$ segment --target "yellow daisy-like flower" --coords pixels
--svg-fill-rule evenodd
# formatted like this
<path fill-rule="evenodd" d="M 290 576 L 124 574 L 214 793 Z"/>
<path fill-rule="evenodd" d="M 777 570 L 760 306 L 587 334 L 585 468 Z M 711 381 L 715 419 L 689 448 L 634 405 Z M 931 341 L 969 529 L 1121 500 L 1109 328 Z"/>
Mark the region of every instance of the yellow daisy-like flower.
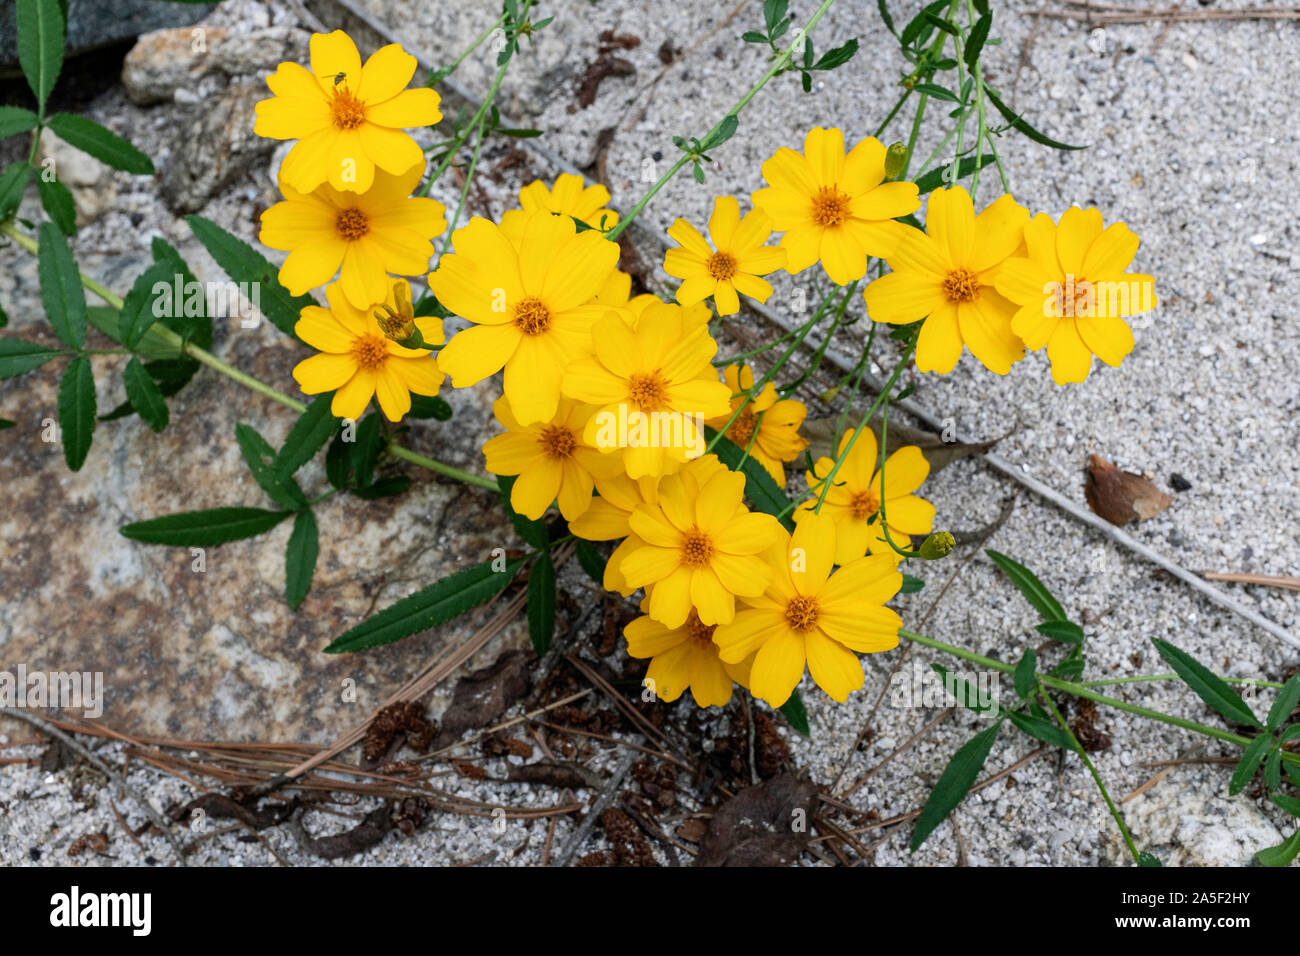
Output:
<path fill-rule="evenodd" d="M 687 333 L 680 317 L 670 316 L 661 321 L 651 321 L 648 314 L 634 330 L 619 315 L 610 313 L 592 327 L 593 356 L 574 360 L 564 374 L 562 388 L 566 396 L 601 407 L 587 425 L 586 442 L 610 453 L 623 448 L 623 464 L 630 478 L 667 474 L 704 451 L 702 423 L 728 407 L 730 393 L 711 371 L 707 379 L 702 377 L 718 347 L 702 326 Z"/>
<path fill-rule="evenodd" d="M 802 154 L 784 146 L 762 165 L 762 173 L 769 186 L 752 194 L 753 205 L 768 214 L 776 230 L 786 232 L 779 246 L 788 253 L 787 271 L 794 275 L 820 260 L 832 282 L 842 286 L 865 276 L 867 256 L 885 257 L 893 253 L 908 227 L 891 220 L 915 212 L 920 204 L 915 183 L 885 181 L 885 147 L 873 137 L 860 141 L 846 157 L 841 130 L 814 128 L 807 133 Z"/>
<path fill-rule="evenodd" d="M 391 421 L 398 421 L 411 409 L 410 393 L 436 396 L 445 377 L 430 349 L 409 349 L 386 337 L 373 310 L 356 309 L 342 293 L 337 283 L 326 289 L 330 309 L 310 305 L 303 309 L 295 326 L 296 335 L 322 353 L 298 363 L 292 374 L 306 394 L 316 394 L 337 389 L 331 404 L 331 413 L 342 418 L 359 419 L 373 396 L 377 396 L 384 415 Z M 411 317 L 410 285 L 404 280 L 394 281 L 382 303 L 396 314 L 408 317 L 429 345 L 443 343 L 442 321 L 434 317 Z"/>
<path fill-rule="evenodd" d="M 281 187 L 286 199 L 263 212 L 259 240 L 269 248 L 289 251 L 278 277 L 293 295 L 301 295 L 339 275 L 338 285 L 355 308 L 362 309 L 384 300 L 391 288 L 387 272 L 403 275 L 423 274 L 434 251 L 431 240 L 446 229 L 443 205 L 434 200 L 409 195 L 425 170 L 423 160 L 400 176 L 376 171 L 371 189 L 363 194 L 339 191 L 327 184 L 310 193 L 300 193 L 282 178 Z"/>
<path fill-rule="evenodd" d="M 1139 247 L 1139 238 L 1122 222 L 1104 228 L 1099 210 L 1073 207 L 1063 214 L 1058 226 L 1042 213 L 1034 217 L 1025 228 L 1026 257 L 1007 259 L 996 277 L 996 290 L 1015 304 L 1011 328 L 1031 351 L 1046 347 L 1055 383 L 1083 382 L 1091 370 L 1093 354 L 1110 366 L 1118 366 L 1135 345 L 1132 333 L 1124 318 L 1156 308 L 1153 276 L 1126 272 Z"/>
<path fill-rule="evenodd" d="M 808 441 L 797 433 L 808 411 L 804 403 L 790 399 L 779 399 L 775 386 L 769 381 L 756 397 L 746 404 L 726 433 L 727 438 L 761 464 L 778 486 L 785 487 L 786 478 L 783 462 L 795 460 L 808 445 Z M 716 429 L 722 429 L 745 398 L 741 393 L 753 388 L 754 372 L 748 365 L 730 365 L 724 371 L 725 382 L 733 395 L 729 412 L 705 423 Z"/>
<path fill-rule="evenodd" d="M 751 512 L 743 505 L 744 477 L 730 470 L 717 473 L 701 484 L 688 470 L 661 479 L 657 504 L 640 504 L 628 519 L 631 530 L 643 543 L 621 560 L 621 571 L 628 585 L 649 587 L 649 616 L 672 628 L 681 627 L 693 607 L 704 624 L 730 623 L 735 613 L 735 596 L 758 596 L 766 587 L 772 572 L 760 554 L 780 532 L 780 524 L 770 515 Z"/>
<path fill-rule="evenodd" d="M 501 229 L 513 239 L 522 234 L 523 224 L 531 214 L 542 212 L 574 218 L 599 231 L 607 231 L 618 223 L 618 214 L 607 207 L 610 197 L 609 189 L 599 184 L 587 186 L 581 176 L 564 173 L 557 178 L 552 189 L 548 189 L 542 181 L 536 180 L 521 189 L 519 196 L 522 209 L 508 211 L 502 216 Z"/>
<path fill-rule="evenodd" d="M 515 418 L 523 425 L 549 421 L 555 417 L 563 371 L 574 360 L 591 352 L 591 325 L 606 310 L 592 301 L 617 264 L 619 248 L 593 229 L 578 233 L 571 219 L 535 213 L 526 224 L 518 249 L 496 225 L 477 216 L 453 235 L 454 254 L 443 256 L 428 282 L 443 307 L 474 324 L 454 335 L 438 359 L 457 389 L 473 385 L 504 368 L 504 392 Z"/>
<path fill-rule="evenodd" d="M 926 219 L 927 233 L 912 229 L 894 253 L 886 258 L 893 272 L 872 282 L 863 293 L 869 314 L 876 321 L 904 325 L 924 319 L 917 342 L 916 359 L 918 370 L 948 373 L 955 367 L 965 345 L 984 366 L 999 374 L 1007 374 L 1012 364 L 1022 358 L 1025 351 L 1010 322 L 1016 307 L 995 288 L 995 278 L 1001 265 L 1021 244 L 1029 212 L 1005 194 L 976 216 L 969 195 L 961 185 L 932 192 Z"/>
<path fill-rule="evenodd" d="M 664 264 L 666 274 L 683 280 L 676 293 L 676 302 L 689 307 L 711 296 L 720 315 L 733 315 L 739 311 L 739 292 L 763 304 L 772 295 L 772 286 L 760 277 L 783 268 L 787 262 L 784 249 L 764 246 L 772 232 L 772 221 L 762 210 L 754 209 L 741 220 L 737 200 L 733 197 L 717 197 L 708 226 L 712 245 L 685 219 L 679 217 L 666 232 L 680 247 L 668 250 Z"/>
<path fill-rule="evenodd" d="M 338 191 L 366 193 L 374 184 L 376 167 L 393 175 L 402 175 L 415 166 L 424 169 L 424 153 L 418 144 L 401 129 L 434 125 L 441 120 L 439 94 L 428 88 L 406 89 L 418 65 L 416 59 L 395 43 L 380 48 L 363 65 L 355 44 L 341 29 L 328 34 L 313 34 L 310 41 L 311 71 L 297 63 L 283 62 L 266 81 L 274 97 L 256 103 L 256 135 L 283 140 L 299 140 L 283 161 L 281 176 L 297 193 L 310 193 L 326 181 Z"/>
<path fill-rule="evenodd" d="M 712 320 L 713 314 L 707 304 L 700 302 L 690 306 L 664 302 L 654 295 L 647 293 L 632 298 L 626 305 L 627 313 L 624 317 L 634 329 L 638 328 L 644 316 L 649 316 L 648 322 L 660 323 L 672 320 L 679 322 L 685 334 L 700 328 L 707 330 L 708 323 Z"/>
<path fill-rule="evenodd" d="M 597 494 L 586 511 L 570 524 L 570 531 L 577 536 L 592 541 L 622 540 L 606 562 L 603 584 L 606 589 L 629 597 L 636 589 L 626 583 L 620 569 L 622 559 L 629 553 L 644 544 L 631 530 L 629 520 L 633 511 L 643 503 L 657 503 L 660 478 L 654 475 L 634 480 L 619 470 L 611 474 L 594 473 Z M 683 469 L 701 485 L 715 474 L 726 470 L 716 455 L 706 455 L 688 462 Z"/>
<path fill-rule="evenodd" d="M 862 557 L 831 573 L 837 548 L 834 522 L 824 514 L 801 521 L 792 536 L 784 536 L 769 552 L 774 574 L 762 597 L 743 599 L 746 607 L 738 611 L 733 621 L 719 626 L 713 636 L 724 662 L 740 662 L 753 655 L 749 690 L 775 708 L 785 704 L 801 679 L 806 665 L 814 681 L 831 697 L 841 703 L 864 683 L 861 664 L 855 654 L 887 651 L 897 646 L 901 618 L 884 604 L 900 590 L 903 576 L 885 556 Z"/>
<path fill-rule="evenodd" d="M 718 650 L 712 639 L 716 625 L 704 625 L 693 610 L 683 625 L 672 629 L 646 615 L 633 620 L 625 629 L 629 655 L 637 659 L 651 658 L 644 682 L 661 701 L 674 702 L 688 687 L 698 707 L 725 706 L 730 700 L 734 683 L 747 686 L 749 678 L 749 661 L 726 663 L 720 660 Z"/>
<path fill-rule="evenodd" d="M 883 484 L 878 470 L 878 443 L 873 432 L 864 429 L 835 476 L 820 512 L 833 518 L 836 531 L 835 563 L 845 565 L 869 552 L 889 559 L 896 565 L 903 559 L 889 546 L 879 514 L 883 499 L 890 538 L 901 548 L 909 547 L 909 535 L 930 534 L 936 510 L 932 504 L 914 494 L 928 475 L 930 465 L 917 446 L 903 446 L 886 458 Z M 824 481 L 834 467 L 834 459 L 822 456 L 805 476 L 813 495 L 796 510 L 795 521 L 800 523 L 812 515 L 819 499 Z M 842 457 L 856 430 L 849 428 L 839 442 L 838 455 Z"/>
<path fill-rule="evenodd" d="M 507 431 L 488 440 L 483 447 L 488 472 L 498 475 L 517 475 L 511 494 L 511 505 L 516 512 L 534 520 L 542 516 L 553 501 L 558 501 L 559 509 L 566 521 L 574 521 L 586 512 L 593 501 L 594 475 L 609 473 L 619 465 L 584 442 L 583 430 L 595 407 L 561 399 L 555 416 L 550 422 L 521 425 L 511 413 L 508 401 L 503 396 L 494 403 L 494 414 Z"/>

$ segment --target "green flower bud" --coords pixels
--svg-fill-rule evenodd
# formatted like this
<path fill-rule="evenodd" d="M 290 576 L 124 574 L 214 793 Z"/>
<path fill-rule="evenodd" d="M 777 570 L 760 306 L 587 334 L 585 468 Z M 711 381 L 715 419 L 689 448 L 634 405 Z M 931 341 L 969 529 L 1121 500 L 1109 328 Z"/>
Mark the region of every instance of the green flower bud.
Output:
<path fill-rule="evenodd" d="M 944 531 L 934 533 L 927 537 L 916 552 L 917 556 L 927 560 L 937 560 L 946 557 L 953 549 L 955 545 L 955 539 L 951 533 Z"/>
<path fill-rule="evenodd" d="M 896 142 L 888 147 L 885 159 L 885 174 L 887 179 L 893 179 L 901 173 L 905 165 L 908 154 L 908 148 L 901 142 Z"/>

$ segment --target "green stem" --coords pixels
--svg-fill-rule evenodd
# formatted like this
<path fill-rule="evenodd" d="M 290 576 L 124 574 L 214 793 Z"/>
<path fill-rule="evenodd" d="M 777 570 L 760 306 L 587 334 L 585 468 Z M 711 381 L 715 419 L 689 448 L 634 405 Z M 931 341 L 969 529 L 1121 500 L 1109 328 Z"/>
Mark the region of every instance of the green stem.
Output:
<path fill-rule="evenodd" d="M 700 141 L 706 143 L 719 131 L 728 118 L 738 115 L 767 83 L 789 63 L 795 49 L 802 46 L 803 40 L 815 27 L 832 5 L 835 0 L 824 0 L 810 18 L 806 25 L 795 33 L 783 54 L 775 59 L 767 71 Z M 624 218 L 606 233 L 606 239 L 615 240 L 641 212 L 649 202 L 691 159 L 690 153 L 684 153 L 662 177 L 641 197 Z"/>
<path fill-rule="evenodd" d="M 394 443 L 389 445 L 389 450 L 394 456 L 418 465 L 436 473 L 455 479 L 464 483 L 494 491 L 500 490 L 497 483 L 487 478 L 470 473 L 419 454 L 403 446 Z"/>
<path fill-rule="evenodd" d="M 454 74 L 464 60 L 469 56 L 499 28 L 503 25 L 506 19 L 506 15 L 504 12 L 498 19 L 478 36 L 452 63 L 439 77 L 439 82 Z"/>

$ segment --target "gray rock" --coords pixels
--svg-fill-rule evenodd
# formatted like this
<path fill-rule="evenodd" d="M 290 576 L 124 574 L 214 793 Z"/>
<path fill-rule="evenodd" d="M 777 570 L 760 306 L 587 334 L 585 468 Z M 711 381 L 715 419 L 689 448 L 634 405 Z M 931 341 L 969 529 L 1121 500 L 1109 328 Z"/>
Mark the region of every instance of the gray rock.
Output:
<path fill-rule="evenodd" d="M 111 4 L 89 0 L 68 0 L 68 32 L 65 47 L 69 54 L 95 49 L 117 41 L 162 28 L 192 24 L 206 16 L 217 5 L 164 2 L 160 0 L 115 0 Z M 18 66 L 15 0 L 0 0 L 0 70 L 7 71 Z"/>

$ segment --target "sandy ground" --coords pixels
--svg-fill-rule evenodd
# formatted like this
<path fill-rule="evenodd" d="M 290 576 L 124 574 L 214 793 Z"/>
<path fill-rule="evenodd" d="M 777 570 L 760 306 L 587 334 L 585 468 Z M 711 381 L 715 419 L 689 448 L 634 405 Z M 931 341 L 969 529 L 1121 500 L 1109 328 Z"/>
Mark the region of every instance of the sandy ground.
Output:
<path fill-rule="evenodd" d="M 1094 203 L 1143 237 L 1138 266 L 1158 278 L 1162 308 L 1136 329 L 1137 348 L 1120 369 L 1101 368 L 1083 386 L 1055 387 L 1043 356 L 1033 354 L 1002 379 L 966 357 L 951 376 L 918 378 L 915 401 L 981 439 L 1016 429 L 997 450 L 1079 504 L 1088 454 L 1099 454 L 1168 488 L 1173 472 L 1191 482 L 1168 510 L 1133 531 L 1140 540 L 1189 569 L 1297 575 L 1300 561 L 1294 530 L 1300 493 L 1295 364 L 1300 348 L 1295 308 L 1296 206 L 1285 184 L 1294 179 L 1299 135 L 1280 103 L 1300 99 L 1300 24 L 1282 22 L 1152 23 L 1090 31 L 1080 22 L 1030 17 L 1038 3 L 996 4 L 1002 45 L 988 57 L 990 76 L 1044 132 L 1091 148 L 1062 154 L 1009 135 L 1001 145 L 1014 195 L 1036 212 Z M 672 160 L 672 135 L 701 135 L 762 71 L 763 56 L 736 38 L 762 21 L 757 2 L 738 8 L 574 0 L 545 5 L 557 18 L 524 53 L 503 87 L 503 108 L 518 124 L 547 130 L 542 142 L 580 168 L 596 161 L 601 130 L 616 130 L 601 159 L 617 206 L 628 207 L 643 191 L 642 170 Z M 1276 679 L 1298 661 L 1294 649 L 1200 597 L 1049 505 L 1024 494 L 990 544 L 1036 568 L 1070 613 L 1088 623 L 1088 680 L 1162 671 L 1149 638 L 1165 638 L 1227 675 Z M 857 5 L 838 4 L 815 33 L 819 49 L 856 35 L 863 45 L 855 60 L 805 95 L 791 76 L 776 79 L 743 115 L 738 136 L 717 151 L 705 186 L 680 176 L 646 209 L 644 225 L 659 232 L 678 215 L 702 222 L 716 194 L 746 196 L 761 184 L 760 163 L 780 145 L 797 146 L 809 125 L 839 125 L 854 139 L 873 131 L 890 107 L 903 65 L 888 37 Z M 1077 758 L 1048 756 L 974 796 L 912 857 L 904 826 L 878 847 L 876 864 L 1113 864 L 1127 858 L 1090 779 Z M 1247 794 L 1229 799 L 1224 767 L 1182 764 L 1123 807 L 1139 845 L 1173 864 L 1241 864 L 1292 828 L 1275 808 Z M 103 799 L 78 799 L 70 774 L 11 765 L 0 776 L 0 860 L 64 860 L 66 846 L 83 832 L 107 831 L 118 861 L 168 860 L 170 850 L 157 836 L 126 842 Z M 786 733 L 797 763 L 824 786 L 842 774 L 840 793 L 939 713 L 889 694 L 880 705 L 871 742 L 854 754 L 854 742 L 896 659 L 892 655 L 865 659 L 867 685 L 847 706 L 837 706 L 806 681 L 803 689 L 815 734 L 811 741 Z M 1007 661 L 1039 642 L 1033 612 L 981 555 L 963 569 L 925 624 L 934 636 Z M 375 863 L 538 862 L 546 824 L 513 823 L 503 835 L 482 820 L 448 815 L 406 841 L 391 837 L 364 858 Z M 1121 713 L 1103 711 L 1098 724 L 1115 742 L 1093 760 L 1118 800 L 1148 781 L 1153 760 L 1229 754 L 1231 749 Z M 850 803 L 886 818 L 919 807 L 953 750 L 982 725 L 961 713 L 938 726 L 851 796 Z M 421 52 L 443 63 L 496 16 L 486 3 L 366 0 L 367 13 L 402 30 Z M 962 461 L 931 479 L 924 488 L 945 526 L 965 532 L 988 524 L 1017 486 L 974 461 Z M 573 90 L 607 29 L 641 38 L 640 46 L 618 53 L 637 68 L 633 76 L 606 80 L 591 108 L 576 107 Z M 1215 721 L 1185 688 L 1148 684 L 1116 695 L 1193 719 Z M 1286 591 L 1230 586 L 1239 599 L 1292 630 L 1300 628 L 1300 603 Z M 267 849 L 225 836 L 206 841 L 196 862 L 271 863 Z M 903 604 L 905 620 L 916 625 L 964 553 L 920 572 L 929 587 Z M 525 786 L 452 783 L 466 797 L 512 805 L 552 797 Z M 191 794 L 174 779 L 135 765 L 129 780 L 160 807 Z M 1006 731 L 988 761 L 990 770 L 1008 766 L 1034 749 L 1034 742 Z M 467 59 L 456 78 L 477 94 L 486 91 L 493 68 L 487 55 Z M 286 835 L 268 835 L 292 862 L 307 862 Z M 902 680 L 937 657 L 918 651 L 903 665 Z M 164 708 L 174 692 L 160 685 L 146 693 L 150 708 Z M 836 348 L 849 354 L 866 329 L 847 328 Z M 907 112 L 881 136 L 886 142 L 906 137 Z M 669 67 L 657 55 L 664 42 L 681 51 Z M 985 202 L 996 194 L 991 170 L 980 187 Z M 601 772 L 619 762 L 612 752 L 592 761 Z M 928 124 L 919 153 L 943 135 Z M 564 819 L 554 837 L 563 842 L 572 824 Z M 793 9 L 801 21 L 813 7 L 805 1 Z M 599 828 L 583 851 L 603 846 Z M 144 818 L 118 801 L 134 825 Z"/>

